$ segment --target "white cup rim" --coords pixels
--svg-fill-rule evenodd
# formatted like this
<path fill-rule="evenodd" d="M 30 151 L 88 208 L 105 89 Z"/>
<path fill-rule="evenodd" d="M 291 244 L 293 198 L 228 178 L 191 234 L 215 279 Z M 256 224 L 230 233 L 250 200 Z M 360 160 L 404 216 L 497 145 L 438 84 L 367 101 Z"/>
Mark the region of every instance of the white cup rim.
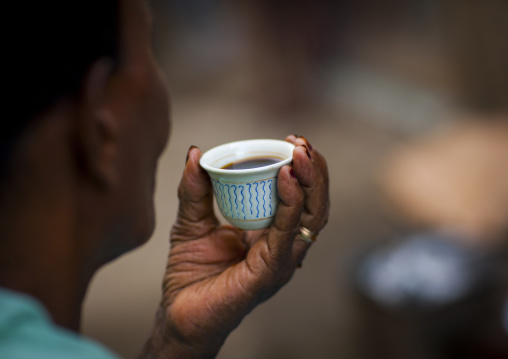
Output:
<path fill-rule="evenodd" d="M 226 143 L 215 147 L 205 152 L 200 159 L 200 165 L 207 171 L 217 174 L 234 176 L 237 175 L 242 175 L 260 173 L 274 169 L 280 168 L 291 163 L 293 159 L 292 157 L 292 153 L 295 146 L 288 142 L 280 140 L 268 139 L 252 139 L 250 140 L 243 140 Z M 266 166 L 247 169 L 224 169 L 215 167 L 211 165 L 218 154 L 228 148 L 232 149 L 241 145 L 251 145 L 254 144 L 262 145 L 266 146 L 272 144 L 284 148 L 290 155 L 284 155 L 286 158 L 276 163 Z"/>

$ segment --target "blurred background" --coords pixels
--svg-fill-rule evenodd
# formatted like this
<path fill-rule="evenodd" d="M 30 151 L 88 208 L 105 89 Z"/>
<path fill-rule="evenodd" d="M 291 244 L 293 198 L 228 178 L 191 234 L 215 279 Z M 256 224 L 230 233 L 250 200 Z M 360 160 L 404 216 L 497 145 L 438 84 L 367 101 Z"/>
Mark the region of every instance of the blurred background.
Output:
<path fill-rule="evenodd" d="M 218 359 L 389 358 L 439 359 L 444 358 L 508 358 L 508 1 L 500 0 L 278 0 L 152 0 L 155 29 L 154 47 L 170 82 L 173 126 L 169 145 L 160 161 L 156 194 L 157 228 L 149 243 L 99 271 L 85 300 L 83 333 L 102 342 L 127 359 L 136 357 L 149 331 L 160 295 L 160 285 L 168 249 L 168 235 L 177 210 L 176 190 L 190 144 L 206 150 L 225 142 L 254 138 L 283 138 L 289 134 L 302 135 L 328 158 L 331 181 L 331 219 L 290 283 L 270 300 L 254 310 L 226 342 Z"/>

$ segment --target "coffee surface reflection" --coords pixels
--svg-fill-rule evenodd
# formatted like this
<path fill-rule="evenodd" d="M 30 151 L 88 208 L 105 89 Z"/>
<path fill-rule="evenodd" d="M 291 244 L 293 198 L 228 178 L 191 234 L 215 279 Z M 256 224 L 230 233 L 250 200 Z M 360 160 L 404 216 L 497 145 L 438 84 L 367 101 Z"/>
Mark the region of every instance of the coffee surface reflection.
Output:
<path fill-rule="evenodd" d="M 281 161 L 281 159 L 273 157 L 253 157 L 249 158 L 243 159 L 242 160 L 230 163 L 222 167 L 222 169 L 233 170 L 238 170 L 256 168 L 268 166 L 276 163 Z"/>

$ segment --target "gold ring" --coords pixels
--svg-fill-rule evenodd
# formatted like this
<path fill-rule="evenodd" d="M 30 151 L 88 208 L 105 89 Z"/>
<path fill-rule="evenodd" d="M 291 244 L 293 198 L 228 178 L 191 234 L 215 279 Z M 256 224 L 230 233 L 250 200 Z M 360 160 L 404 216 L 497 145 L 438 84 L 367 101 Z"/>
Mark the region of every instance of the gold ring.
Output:
<path fill-rule="evenodd" d="M 316 239 L 317 235 L 312 233 L 310 230 L 302 226 L 300 226 L 297 236 L 305 242 L 309 244 L 313 243 Z"/>

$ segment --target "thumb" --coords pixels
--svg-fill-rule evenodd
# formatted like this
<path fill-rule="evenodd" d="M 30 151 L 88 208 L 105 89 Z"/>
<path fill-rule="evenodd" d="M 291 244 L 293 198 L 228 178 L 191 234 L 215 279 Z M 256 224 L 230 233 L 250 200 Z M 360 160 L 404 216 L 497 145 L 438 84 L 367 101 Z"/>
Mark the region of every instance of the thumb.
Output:
<path fill-rule="evenodd" d="M 173 236 L 180 234 L 188 239 L 193 239 L 198 238 L 209 232 L 217 226 L 218 222 L 214 214 L 213 205 L 213 192 L 211 182 L 205 170 L 200 167 L 199 163 L 202 153 L 197 147 L 191 146 L 188 152 L 186 165 L 178 188 L 179 208 L 176 223 L 173 229 Z"/>

